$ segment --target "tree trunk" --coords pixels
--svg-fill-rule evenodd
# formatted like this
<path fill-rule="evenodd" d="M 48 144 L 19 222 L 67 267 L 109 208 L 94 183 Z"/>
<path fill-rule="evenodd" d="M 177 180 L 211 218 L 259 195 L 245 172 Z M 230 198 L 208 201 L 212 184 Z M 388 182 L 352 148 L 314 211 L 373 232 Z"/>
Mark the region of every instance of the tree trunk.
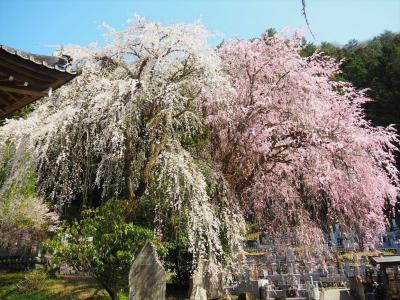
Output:
<path fill-rule="evenodd" d="M 125 142 L 124 165 L 125 180 L 127 192 L 128 199 L 131 204 L 132 207 L 135 208 L 137 204 L 136 202 L 136 198 L 135 189 L 133 185 L 133 174 L 131 165 L 134 158 L 134 154 L 133 141 L 132 134 L 128 126 L 124 131 Z"/>
<path fill-rule="evenodd" d="M 112 300 L 117 300 L 117 288 L 115 284 L 110 285 L 111 279 L 113 277 L 104 277 L 100 275 L 98 276 L 94 276 L 94 278 L 96 278 L 101 285 L 106 291 L 108 293 Z"/>
<path fill-rule="evenodd" d="M 111 289 L 106 289 L 107 293 L 108 293 L 112 300 L 116 300 L 118 299 L 117 294 L 117 292 L 115 290 Z"/>

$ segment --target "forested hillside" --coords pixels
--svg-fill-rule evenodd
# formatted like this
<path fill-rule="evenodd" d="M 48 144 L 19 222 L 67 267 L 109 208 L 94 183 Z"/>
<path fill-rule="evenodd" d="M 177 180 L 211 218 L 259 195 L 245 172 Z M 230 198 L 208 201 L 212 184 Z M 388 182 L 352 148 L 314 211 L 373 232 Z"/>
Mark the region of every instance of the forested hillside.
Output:
<path fill-rule="evenodd" d="M 363 42 L 352 40 L 342 47 L 328 42 L 323 42 L 319 47 L 311 43 L 305 43 L 305 47 L 302 51 L 302 56 L 309 56 L 318 49 L 330 56 L 337 58 L 337 60 L 344 60 L 341 66 L 342 74 L 338 79 L 349 81 L 356 87 L 360 89 L 368 88 L 367 95 L 375 100 L 366 104 L 366 112 L 368 117 L 375 125 L 384 126 L 391 124 L 395 124 L 399 129 L 400 119 L 400 34 L 388 31 L 370 40 Z"/>

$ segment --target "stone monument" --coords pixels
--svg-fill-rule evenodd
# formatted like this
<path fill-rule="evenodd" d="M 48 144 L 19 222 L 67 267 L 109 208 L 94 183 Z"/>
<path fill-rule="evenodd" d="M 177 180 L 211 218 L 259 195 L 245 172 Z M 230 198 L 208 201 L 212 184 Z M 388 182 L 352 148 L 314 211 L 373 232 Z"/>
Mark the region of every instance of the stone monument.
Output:
<path fill-rule="evenodd" d="M 206 298 L 204 299 L 213 299 L 220 298 L 224 296 L 222 273 L 213 276 L 209 271 L 209 261 L 201 259 L 198 264 L 197 268 L 193 275 L 191 279 L 190 288 L 190 299 L 197 300 L 202 300 L 205 292 Z"/>
<path fill-rule="evenodd" d="M 199 286 L 197 286 L 193 291 L 191 296 L 190 299 L 191 300 L 207 300 L 207 291 L 203 288 Z"/>
<path fill-rule="evenodd" d="M 148 241 L 135 259 L 131 267 L 129 274 L 129 300 L 144 300 L 148 299 L 161 300 L 165 300 L 166 284 L 165 271 L 157 256 L 157 254 L 152 243 Z"/>
<path fill-rule="evenodd" d="M 191 290 L 190 295 L 190 300 L 207 300 L 207 292 L 204 287 L 204 278 L 203 280 L 204 272 L 204 262 L 201 260 L 198 265 L 197 269 L 196 270 L 192 276 L 190 284 L 191 285 L 190 290 Z"/>

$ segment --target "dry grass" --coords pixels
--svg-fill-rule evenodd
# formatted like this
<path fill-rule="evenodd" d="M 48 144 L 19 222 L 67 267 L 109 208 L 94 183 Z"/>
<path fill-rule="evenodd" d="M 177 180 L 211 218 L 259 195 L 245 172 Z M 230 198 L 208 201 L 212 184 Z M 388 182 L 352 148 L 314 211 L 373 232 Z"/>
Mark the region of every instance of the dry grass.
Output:
<path fill-rule="evenodd" d="M 108 295 L 103 288 L 98 285 L 93 279 L 87 277 L 75 276 L 64 276 L 59 279 L 55 280 L 52 285 L 52 289 L 53 293 L 60 295 L 68 295 L 75 299 L 79 300 L 92 299 L 108 299 Z"/>
<path fill-rule="evenodd" d="M 353 261 L 354 257 L 358 260 L 364 256 L 368 257 L 369 256 L 378 256 L 382 255 L 385 256 L 389 255 L 393 255 L 396 253 L 392 251 L 394 250 L 388 249 L 380 249 L 380 250 L 360 251 L 352 252 L 354 251 L 345 251 L 340 253 L 339 256 L 342 260 L 344 260 Z"/>
<path fill-rule="evenodd" d="M 76 300 L 97 299 L 99 300 L 110 299 L 103 288 L 98 285 L 96 281 L 91 278 L 80 276 L 71 276 L 49 277 L 45 287 L 32 291 L 22 292 L 17 289 L 18 283 L 23 282 L 26 272 L 0 272 L 0 299 L 17 300 L 39 300 L 43 299 Z"/>

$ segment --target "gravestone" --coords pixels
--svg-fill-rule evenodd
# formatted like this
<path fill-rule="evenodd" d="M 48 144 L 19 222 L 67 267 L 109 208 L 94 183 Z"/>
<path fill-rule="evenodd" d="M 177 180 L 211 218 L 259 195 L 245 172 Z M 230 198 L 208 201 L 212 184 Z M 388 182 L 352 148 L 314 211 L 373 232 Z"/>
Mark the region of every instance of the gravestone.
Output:
<path fill-rule="evenodd" d="M 249 279 L 251 281 L 257 281 L 259 277 L 259 274 L 257 265 L 252 265 L 250 270 Z"/>
<path fill-rule="evenodd" d="M 288 262 L 294 262 L 296 258 L 294 251 L 292 247 L 289 247 L 287 251 L 286 260 Z"/>
<path fill-rule="evenodd" d="M 197 286 L 193 291 L 192 296 L 191 294 L 190 300 L 207 300 L 207 292 L 203 287 L 199 286 Z"/>
<path fill-rule="evenodd" d="M 200 261 L 198 265 L 196 270 L 192 276 L 190 284 L 191 286 L 190 291 L 191 289 L 190 296 L 190 300 L 200 300 L 207 299 L 207 292 L 204 288 L 204 278 L 203 280 L 204 272 L 204 262 Z"/>
<path fill-rule="evenodd" d="M 268 236 L 266 232 L 262 232 L 260 236 L 260 244 L 265 245 L 269 244 L 268 243 Z"/>
<path fill-rule="evenodd" d="M 335 266 L 329 265 L 328 268 L 328 274 L 331 275 L 337 275 L 337 268 Z"/>
<path fill-rule="evenodd" d="M 294 267 L 292 262 L 289 262 L 287 265 L 287 273 L 291 275 L 294 273 Z"/>
<path fill-rule="evenodd" d="M 395 231 L 399 229 L 399 228 L 395 219 L 393 217 L 392 222 L 393 231 Z"/>
<path fill-rule="evenodd" d="M 134 261 L 129 272 L 129 300 L 143 300 L 148 299 L 161 300 L 165 299 L 166 284 L 165 271 L 157 256 L 156 252 L 152 243 L 148 241 Z"/>
<path fill-rule="evenodd" d="M 343 242 L 343 246 L 345 250 L 351 250 L 351 244 L 350 240 L 346 239 L 344 239 Z"/>
<path fill-rule="evenodd" d="M 344 266 L 344 268 L 346 276 L 353 276 L 353 274 L 351 274 L 351 270 L 350 266 L 349 261 L 346 260 Z"/>
<path fill-rule="evenodd" d="M 331 243 L 333 247 L 336 247 L 337 245 L 337 236 L 335 231 L 332 227 L 330 233 L 330 235 Z"/>
<path fill-rule="evenodd" d="M 277 275 L 278 273 L 277 267 L 277 263 L 275 262 L 271 264 L 272 268 L 272 273 L 273 275 Z"/>

